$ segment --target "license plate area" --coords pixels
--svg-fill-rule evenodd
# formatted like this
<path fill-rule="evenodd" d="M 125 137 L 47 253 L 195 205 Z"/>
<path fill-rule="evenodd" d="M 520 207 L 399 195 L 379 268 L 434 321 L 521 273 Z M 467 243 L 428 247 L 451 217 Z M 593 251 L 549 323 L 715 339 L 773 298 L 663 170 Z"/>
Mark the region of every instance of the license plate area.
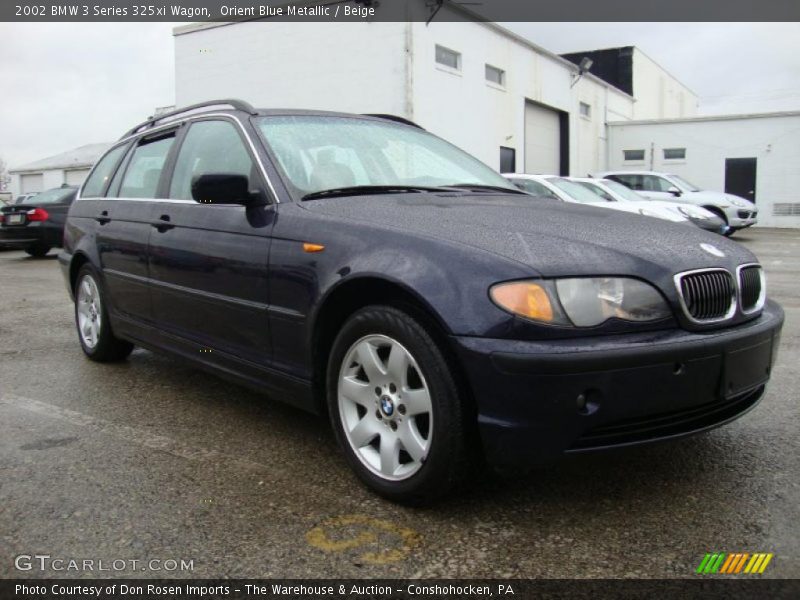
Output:
<path fill-rule="evenodd" d="M 767 382 L 770 374 L 772 359 L 772 340 L 771 338 L 754 345 L 727 353 L 725 364 L 724 397 L 731 398 Z"/>
<path fill-rule="evenodd" d="M 6 221 L 7 225 L 22 225 L 25 221 L 25 215 L 21 213 L 17 213 L 15 214 L 11 214 L 7 216 Z"/>

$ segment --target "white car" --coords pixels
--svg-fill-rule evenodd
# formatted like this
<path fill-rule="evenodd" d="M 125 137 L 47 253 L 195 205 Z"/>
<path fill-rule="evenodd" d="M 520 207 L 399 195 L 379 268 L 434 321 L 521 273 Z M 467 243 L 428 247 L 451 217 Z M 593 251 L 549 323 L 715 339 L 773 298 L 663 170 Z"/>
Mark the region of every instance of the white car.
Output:
<path fill-rule="evenodd" d="M 665 209 L 683 216 L 700 228 L 723 235 L 727 233 L 728 227 L 720 217 L 702 207 L 683 203 L 652 200 L 647 200 L 623 184 L 609 179 L 580 178 L 572 177 L 568 179 L 585 187 L 595 193 L 605 201 L 626 203 L 631 202 L 646 202 L 650 205 Z"/>
<path fill-rule="evenodd" d="M 701 206 L 723 218 L 730 229 L 728 235 L 737 230 L 752 226 L 757 223 L 757 209 L 754 203 L 736 195 L 700 189 L 677 175 L 650 171 L 611 171 L 593 174 L 593 177 L 611 179 L 624 184 L 644 197 L 656 200 L 668 200 Z"/>
<path fill-rule="evenodd" d="M 507 173 L 503 175 L 521 189 L 536 196 L 546 197 L 565 202 L 584 204 L 657 218 L 677 223 L 690 223 L 686 216 L 653 205 L 651 201 L 645 200 L 638 202 L 607 202 L 590 190 L 575 182 L 563 177 L 552 175 L 535 175 L 512 173 Z"/>

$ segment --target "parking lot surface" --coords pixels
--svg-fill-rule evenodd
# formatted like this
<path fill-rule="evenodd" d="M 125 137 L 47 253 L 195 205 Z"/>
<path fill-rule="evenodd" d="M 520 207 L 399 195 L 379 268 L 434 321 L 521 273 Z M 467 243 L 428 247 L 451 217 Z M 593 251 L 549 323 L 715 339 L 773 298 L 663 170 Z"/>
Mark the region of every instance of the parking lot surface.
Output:
<path fill-rule="evenodd" d="M 746 417 L 710 433 L 671 443 L 571 458 L 524 475 L 501 479 L 476 470 L 474 490 L 426 509 L 403 508 L 377 498 L 360 486 L 339 455 L 326 422 L 167 358 L 138 348 L 125 363 L 99 365 L 84 359 L 74 331 L 71 306 L 54 255 L 36 260 L 21 252 L 0 252 L 0 571 L 0 577 L 82 576 L 199 577 L 690 577 L 706 552 L 772 552 L 775 556 L 763 577 L 800 577 L 800 401 L 800 231 L 759 229 L 740 233 L 734 238 L 753 250 L 767 270 L 769 295 L 782 303 L 787 315 L 778 362 L 764 400 Z M 64 571 L 16 570 L 14 556 L 38 554 L 60 559 L 101 560 L 108 571 Z M 192 563 L 181 571 L 180 560 Z"/>

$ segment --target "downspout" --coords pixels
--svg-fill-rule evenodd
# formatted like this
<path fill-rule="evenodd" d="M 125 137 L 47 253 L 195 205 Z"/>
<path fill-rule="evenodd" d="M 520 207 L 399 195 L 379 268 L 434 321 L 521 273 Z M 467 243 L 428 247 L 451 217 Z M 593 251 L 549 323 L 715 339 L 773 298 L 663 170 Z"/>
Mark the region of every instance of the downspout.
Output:
<path fill-rule="evenodd" d="M 405 117 L 412 121 L 414 120 L 413 75 L 414 60 L 413 51 L 413 22 L 409 19 L 408 10 L 408 4 L 406 4 L 407 17 L 405 35 Z"/>

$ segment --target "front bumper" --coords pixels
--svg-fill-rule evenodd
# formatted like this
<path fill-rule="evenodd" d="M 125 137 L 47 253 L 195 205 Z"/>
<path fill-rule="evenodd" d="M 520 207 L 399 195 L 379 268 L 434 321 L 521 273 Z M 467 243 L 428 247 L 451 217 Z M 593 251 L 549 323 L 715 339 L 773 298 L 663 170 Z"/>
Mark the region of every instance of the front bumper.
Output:
<path fill-rule="evenodd" d="M 784 314 L 779 305 L 768 301 L 761 316 L 739 326 L 702 333 L 676 330 L 565 340 L 535 342 L 463 337 L 453 338 L 477 404 L 479 428 L 487 460 L 496 465 L 544 464 L 563 454 L 638 444 L 688 435 L 719 426 L 744 414 L 759 401 L 775 360 Z"/>
<path fill-rule="evenodd" d="M 718 234 L 723 235 L 727 232 L 728 227 L 724 220 L 718 217 L 702 218 L 689 217 L 687 221 L 705 230 L 713 232 Z"/>
<path fill-rule="evenodd" d="M 758 210 L 753 210 L 743 209 L 736 207 L 731 207 L 727 212 L 728 225 L 733 229 L 743 229 L 756 224 L 757 220 Z"/>

